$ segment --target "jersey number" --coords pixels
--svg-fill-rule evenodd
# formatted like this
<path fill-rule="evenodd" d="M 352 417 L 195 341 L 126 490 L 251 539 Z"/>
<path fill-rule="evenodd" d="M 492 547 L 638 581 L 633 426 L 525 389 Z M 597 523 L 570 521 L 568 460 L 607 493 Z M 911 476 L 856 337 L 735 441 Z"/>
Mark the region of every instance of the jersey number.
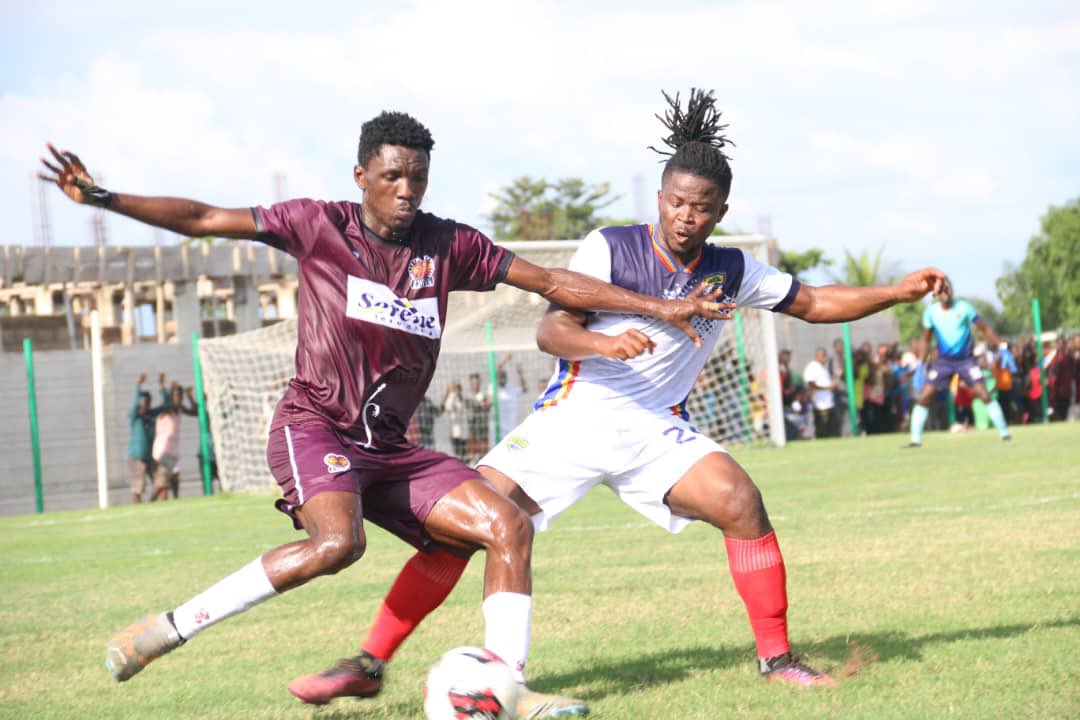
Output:
<path fill-rule="evenodd" d="M 661 433 L 666 436 L 672 433 L 676 433 L 675 443 L 679 444 L 684 444 L 695 440 L 697 436 L 695 430 L 688 430 L 682 427 L 673 426 Z M 689 437 L 684 437 L 685 433 L 689 433 Z"/>

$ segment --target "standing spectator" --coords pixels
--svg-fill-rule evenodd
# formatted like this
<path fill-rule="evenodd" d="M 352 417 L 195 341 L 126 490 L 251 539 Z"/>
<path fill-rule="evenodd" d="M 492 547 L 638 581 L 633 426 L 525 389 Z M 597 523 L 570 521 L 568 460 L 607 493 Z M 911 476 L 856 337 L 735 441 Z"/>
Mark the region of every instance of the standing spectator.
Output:
<path fill-rule="evenodd" d="M 790 406 L 785 411 L 785 426 L 792 426 L 794 433 L 789 439 L 814 439 L 815 432 L 812 408 L 807 396 L 807 391 L 804 386 L 800 385 L 796 387 L 795 397 Z"/>
<path fill-rule="evenodd" d="M 961 382 L 958 375 L 952 375 L 951 390 L 953 394 L 954 402 L 955 424 L 949 429 L 953 432 L 964 432 L 974 421 L 972 408 L 974 396 L 969 386 Z"/>
<path fill-rule="evenodd" d="M 162 411 L 156 416 L 154 437 L 152 445 L 154 500 L 166 500 L 171 490 L 173 498 L 178 498 L 179 490 L 180 429 L 182 415 L 195 416 L 197 412 L 191 388 L 187 389 L 185 405 L 185 392 L 181 385 L 174 382 L 167 391 L 164 373 L 159 373 L 159 381 L 163 402 Z"/>
<path fill-rule="evenodd" d="M 869 344 L 865 344 L 853 353 L 853 377 L 852 381 L 856 413 L 861 425 L 861 434 L 866 434 L 867 430 L 863 411 L 865 406 L 866 384 L 870 374 Z"/>
<path fill-rule="evenodd" d="M 1042 409 L 1041 405 L 1042 391 L 1042 380 L 1040 369 L 1037 364 L 1033 364 L 1028 372 L 1027 387 L 1025 396 L 1027 415 L 1027 422 L 1032 423 L 1042 422 Z"/>
<path fill-rule="evenodd" d="M 465 401 L 467 424 L 467 455 L 470 461 L 476 460 L 489 449 L 489 434 L 488 421 L 491 405 L 490 399 L 483 389 L 479 373 L 471 373 L 469 377 L 470 389 L 469 394 Z"/>
<path fill-rule="evenodd" d="M 890 394 L 895 415 L 894 430 L 903 431 L 907 429 L 910 410 L 912 378 L 918 361 L 916 356 L 910 351 L 900 354 L 897 347 L 892 354 L 891 361 L 892 376 L 894 381 Z"/>
<path fill-rule="evenodd" d="M 785 437 L 788 442 L 798 437 L 798 429 L 791 412 L 792 404 L 797 396 L 798 392 L 790 367 L 791 351 L 786 349 L 778 353 L 778 364 L 783 407 L 785 422 Z"/>
<path fill-rule="evenodd" d="M 1050 420 L 1055 422 L 1066 421 L 1068 414 L 1073 395 L 1073 381 L 1076 370 L 1076 365 L 1072 354 L 1066 344 L 1064 336 L 1058 336 L 1055 343 L 1055 349 L 1053 359 L 1049 366 L 1050 388 L 1050 397 L 1053 409 Z"/>
<path fill-rule="evenodd" d="M 832 437 L 836 436 L 835 427 L 835 408 L 834 395 L 835 383 L 825 366 L 827 355 L 825 348 L 820 347 L 815 350 L 815 357 L 804 369 L 803 378 L 810 396 L 814 411 L 815 427 L 815 433 L 817 437 Z"/>
<path fill-rule="evenodd" d="M 842 339 L 838 338 L 833 341 L 833 352 L 826 366 L 835 384 L 834 395 L 837 435 L 842 436 L 850 434 L 850 428 L 844 421 L 848 413 L 848 397 L 847 393 L 844 344 Z"/>
<path fill-rule="evenodd" d="M 864 424 L 867 434 L 880 434 L 888 431 L 890 424 L 888 406 L 886 401 L 891 377 L 888 362 L 888 345 L 879 343 L 876 353 L 870 358 L 868 383 L 865 388 L 865 394 L 863 412 L 866 418 Z"/>
<path fill-rule="evenodd" d="M 496 373 L 497 383 L 497 393 L 496 400 L 498 404 L 500 432 L 495 435 L 500 437 L 508 430 L 517 426 L 518 420 L 519 399 L 526 391 L 527 384 L 521 364 L 517 365 L 517 375 L 518 383 L 515 387 L 508 384 L 508 374 L 504 368 L 511 361 L 511 354 L 507 353 L 500 362 Z"/>
<path fill-rule="evenodd" d="M 418 444 L 428 448 L 434 448 L 434 429 L 435 419 L 444 411 L 425 395 L 421 400 L 414 414 L 417 428 L 417 438 Z"/>
<path fill-rule="evenodd" d="M 452 453 L 459 458 L 467 457 L 467 428 L 466 405 L 461 382 L 455 381 L 448 384 L 441 410 L 446 414 L 449 424 Z"/>
<path fill-rule="evenodd" d="M 999 402 L 1009 422 L 1015 422 L 1019 421 L 1018 398 L 1014 384 L 1018 370 L 1017 362 L 1007 343 L 1001 342 L 993 364 L 993 369 Z"/>
<path fill-rule="evenodd" d="M 1069 342 L 1069 351 L 1072 357 L 1074 370 L 1073 377 L 1073 385 L 1074 389 L 1072 403 L 1069 410 L 1068 420 L 1080 420 L 1080 334 L 1077 335 L 1073 335 Z"/>
<path fill-rule="evenodd" d="M 136 382 L 134 404 L 129 413 L 130 436 L 128 450 L 129 479 L 134 503 L 141 503 L 148 476 L 154 483 L 152 497 L 156 497 L 160 489 L 167 491 L 167 484 L 163 484 L 161 489 L 157 488 L 157 479 L 153 477 L 153 468 L 152 447 L 154 439 L 156 418 L 164 410 L 164 406 L 151 407 L 151 394 L 143 390 L 142 386 L 146 379 L 146 373 L 142 373 Z"/>

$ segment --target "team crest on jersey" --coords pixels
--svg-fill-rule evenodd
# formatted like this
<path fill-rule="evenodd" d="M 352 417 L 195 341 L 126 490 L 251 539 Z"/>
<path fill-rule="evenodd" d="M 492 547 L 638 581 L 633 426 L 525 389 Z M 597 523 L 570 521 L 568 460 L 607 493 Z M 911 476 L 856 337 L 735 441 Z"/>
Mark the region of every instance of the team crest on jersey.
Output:
<path fill-rule="evenodd" d="M 723 286 L 726 278 L 724 273 L 716 273 L 705 277 L 702 282 L 705 286 Z"/>
<path fill-rule="evenodd" d="M 328 453 L 323 457 L 323 461 L 326 466 L 329 473 L 338 473 L 347 471 L 351 469 L 351 464 L 348 458 L 340 454 L 332 453 Z"/>
<path fill-rule="evenodd" d="M 410 261 L 408 268 L 411 281 L 411 289 L 416 290 L 434 286 L 435 261 L 429 254 L 422 257 L 417 257 Z"/>
<path fill-rule="evenodd" d="M 525 449 L 529 444 L 528 440 L 520 436 L 511 435 L 506 438 L 505 443 L 507 449 L 512 451 Z"/>

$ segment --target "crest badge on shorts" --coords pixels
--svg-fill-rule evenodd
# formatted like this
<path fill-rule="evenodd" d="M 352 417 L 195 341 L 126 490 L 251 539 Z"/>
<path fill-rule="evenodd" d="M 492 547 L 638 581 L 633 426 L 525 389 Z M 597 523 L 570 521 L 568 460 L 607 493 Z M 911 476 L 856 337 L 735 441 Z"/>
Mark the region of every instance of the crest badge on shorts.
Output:
<path fill-rule="evenodd" d="M 323 459 L 329 473 L 338 473 L 347 471 L 351 469 L 351 464 L 348 458 L 343 455 L 334 453 L 327 453 Z"/>
<path fill-rule="evenodd" d="M 411 289 L 416 290 L 434 286 L 435 261 L 429 254 L 412 259 L 409 264 L 408 270 L 411 281 Z"/>
<path fill-rule="evenodd" d="M 509 435 L 505 441 L 505 446 L 510 450 L 522 450 L 529 446 L 529 441 L 524 437 L 517 435 Z"/>

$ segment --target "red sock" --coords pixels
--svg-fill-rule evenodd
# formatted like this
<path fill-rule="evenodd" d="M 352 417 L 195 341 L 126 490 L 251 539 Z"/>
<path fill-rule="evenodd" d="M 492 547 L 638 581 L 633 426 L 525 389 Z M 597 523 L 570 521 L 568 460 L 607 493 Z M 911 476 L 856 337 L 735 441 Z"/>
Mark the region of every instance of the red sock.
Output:
<path fill-rule="evenodd" d="M 786 618 L 787 605 L 785 565 L 774 532 L 770 531 L 766 536 L 752 540 L 744 540 L 725 537 L 730 570 L 737 590 L 745 604 L 757 647 L 758 657 L 769 658 L 789 652 Z"/>
<path fill-rule="evenodd" d="M 388 662 L 394 653 L 424 618 L 444 601 L 459 580 L 468 562 L 468 558 L 460 558 L 442 549 L 432 553 L 418 552 L 406 563 L 384 600 L 362 648 L 376 658 Z"/>

